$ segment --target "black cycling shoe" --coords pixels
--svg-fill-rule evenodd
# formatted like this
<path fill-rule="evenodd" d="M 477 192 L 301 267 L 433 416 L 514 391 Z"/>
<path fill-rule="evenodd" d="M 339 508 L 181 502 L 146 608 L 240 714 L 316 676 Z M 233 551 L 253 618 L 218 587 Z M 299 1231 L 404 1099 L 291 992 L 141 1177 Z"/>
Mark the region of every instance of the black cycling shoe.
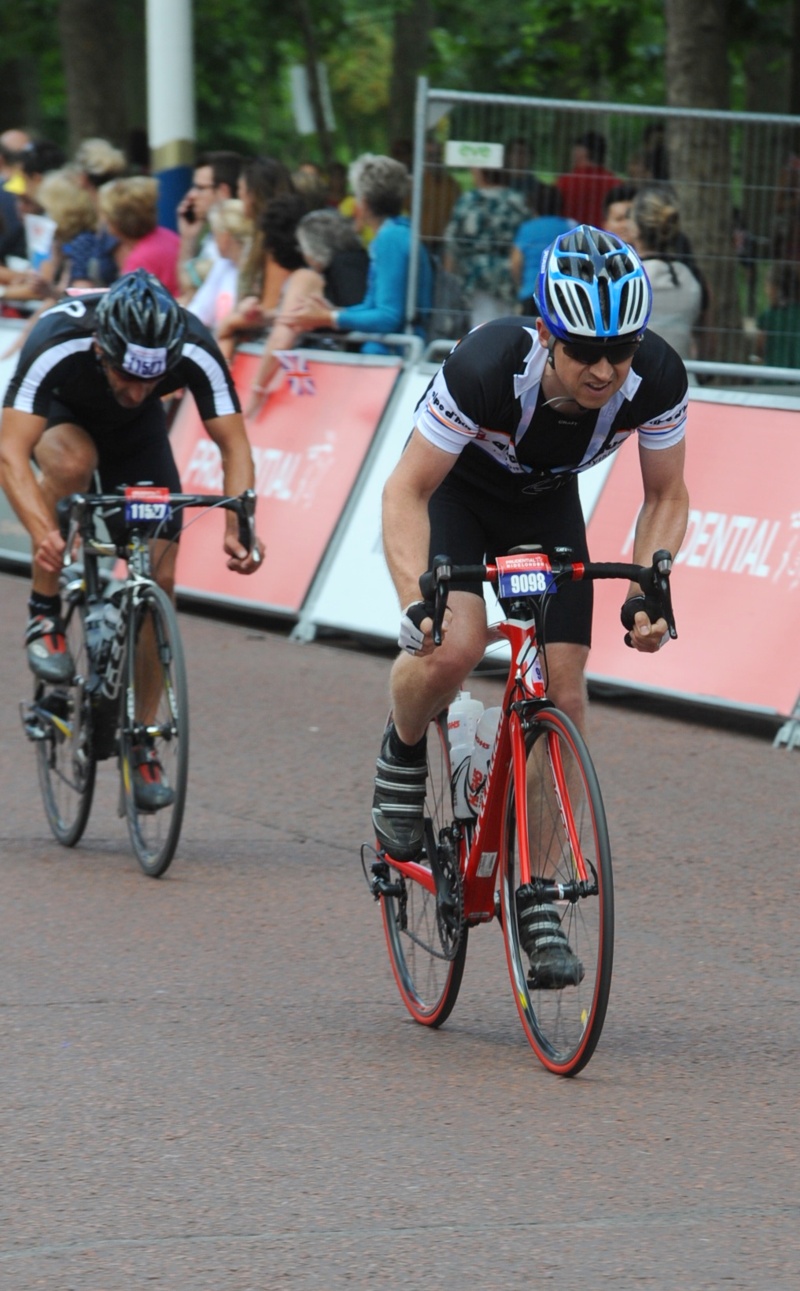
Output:
<path fill-rule="evenodd" d="M 140 810 L 154 812 L 172 804 L 175 797 L 174 791 L 169 784 L 154 747 L 150 743 L 135 745 L 131 748 L 132 759 L 132 779 L 135 806 Z"/>
<path fill-rule="evenodd" d="M 423 848 L 424 834 L 424 808 L 427 774 L 427 764 L 424 754 L 421 761 L 410 763 L 397 758 L 391 751 L 391 736 L 394 728 L 391 721 L 385 731 L 377 764 L 372 812 L 372 820 L 380 847 L 395 859 L 403 861 L 417 860 Z"/>
<path fill-rule="evenodd" d="M 28 664 L 36 677 L 45 682 L 52 684 L 62 684 L 71 682 L 74 675 L 74 664 L 67 645 L 63 623 L 60 618 L 43 615 L 35 615 L 29 621 L 25 636 L 26 653 Z"/>
<path fill-rule="evenodd" d="M 521 945 L 530 958 L 530 970 L 528 976 L 528 985 L 535 989 L 558 990 L 568 986 L 577 986 L 584 977 L 584 967 L 571 948 L 562 927 L 556 907 L 549 903 L 534 903 L 528 893 L 517 893 L 517 912 Z"/>

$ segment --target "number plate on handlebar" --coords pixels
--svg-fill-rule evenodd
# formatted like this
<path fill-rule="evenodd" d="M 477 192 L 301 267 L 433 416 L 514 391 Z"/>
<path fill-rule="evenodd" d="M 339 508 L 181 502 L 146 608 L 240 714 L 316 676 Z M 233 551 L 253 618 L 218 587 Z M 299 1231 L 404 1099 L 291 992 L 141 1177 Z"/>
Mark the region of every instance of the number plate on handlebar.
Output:
<path fill-rule="evenodd" d="M 169 489 L 151 486 L 132 486 L 125 489 L 125 520 L 131 523 L 146 521 L 159 522 L 169 519 L 173 513 L 169 499 Z"/>
<path fill-rule="evenodd" d="M 557 590 L 557 584 L 552 573 L 549 559 L 545 554 L 531 552 L 497 557 L 496 564 L 498 575 L 497 593 L 500 598 L 533 597 Z"/>

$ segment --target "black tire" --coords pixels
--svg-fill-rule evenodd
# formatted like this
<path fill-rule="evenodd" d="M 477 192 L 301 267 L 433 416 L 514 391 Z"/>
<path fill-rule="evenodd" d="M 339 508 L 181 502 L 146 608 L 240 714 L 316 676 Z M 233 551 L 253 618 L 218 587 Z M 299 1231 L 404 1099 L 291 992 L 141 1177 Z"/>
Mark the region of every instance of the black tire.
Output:
<path fill-rule="evenodd" d="M 187 788 L 189 745 L 188 691 L 185 661 L 176 614 L 169 598 L 160 587 L 151 584 L 131 609 L 120 699 L 120 767 L 124 808 L 133 849 L 144 873 L 157 878 L 164 874 L 173 859 L 181 831 Z M 153 747 L 174 796 L 169 804 L 154 811 L 137 806 L 134 791 L 135 750 L 146 738 Z M 155 677 L 161 682 L 156 708 L 145 722 L 142 718 L 144 689 Z M 157 671 L 142 664 L 144 642 L 148 633 L 156 635 Z"/>
<path fill-rule="evenodd" d="M 421 885 L 390 870 L 390 883 L 398 889 L 398 895 L 382 895 L 381 902 L 384 926 L 392 969 L 404 1004 L 415 1021 L 429 1027 L 438 1027 L 448 1018 L 456 1001 L 462 980 L 468 941 L 468 928 L 462 921 L 442 930 L 436 897 Z M 431 722 L 428 733 L 428 777 L 425 812 L 431 828 L 426 828 L 427 838 L 436 840 L 444 863 L 457 869 L 459 864 L 458 844 L 451 841 L 453 819 L 450 782 L 451 774 L 445 714 Z"/>
<path fill-rule="evenodd" d="M 54 837 L 65 847 L 74 847 L 83 835 L 91 809 L 95 784 L 96 764 L 92 743 L 92 712 L 86 688 L 89 676 L 89 666 L 84 625 L 85 609 L 82 597 L 77 596 L 68 604 L 64 618 L 67 643 L 75 665 L 72 683 L 55 686 L 37 682 L 35 686 L 33 710 L 43 737 L 36 742 L 37 768 L 46 816 Z"/>
<path fill-rule="evenodd" d="M 544 1067 L 563 1076 L 577 1074 L 592 1057 L 603 1027 L 611 985 L 614 932 L 613 882 L 607 824 L 598 782 L 586 745 L 572 721 L 558 710 L 544 708 L 535 715 L 525 738 L 527 759 L 528 841 L 532 878 L 553 879 L 567 888 L 578 879 L 574 858 L 578 848 L 585 859 L 593 894 L 554 901 L 564 933 L 583 966 L 584 976 L 579 985 L 545 990 L 528 983 L 530 962 L 521 945 L 517 917 L 516 893 L 521 884 L 517 797 L 513 776 L 509 781 L 501 862 L 501 909 L 509 970 L 516 1003 L 526 1036 Z M 573 821 L 577 848 L 571 847 L 564 819 Z M 553 786 L 560 785 L 561 805 Z"/>

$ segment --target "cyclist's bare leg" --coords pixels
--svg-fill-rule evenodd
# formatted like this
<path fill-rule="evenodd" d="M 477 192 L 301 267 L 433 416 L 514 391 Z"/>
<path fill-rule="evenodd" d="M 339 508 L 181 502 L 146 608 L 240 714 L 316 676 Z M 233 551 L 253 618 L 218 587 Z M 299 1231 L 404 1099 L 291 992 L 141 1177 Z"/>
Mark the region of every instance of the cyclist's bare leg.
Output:
<path fill-rule="evenodd" d="M 548 698 L 574 721 L 581 733 L 585 733 L 586 709 L 586 693 L 585 670 L 589 653 L 588 647 L 568 642 L 554 642 L 546 647 L 546 681 Z"/>
<path fill-rule="evenodd" d="M 137 652 L 135 684 L 138 698 L 136 718 L 145 723 L 153 720 L 157 711 L 162 689 L 162 677 L 156 650 L 156 644 L 151 621 L 147 620 L 140 643 L 143 648 Z M 157 539 L 151 543 L 151 563 L 156 582 L 174 601 L 175 574 L 178 544 L 169 540 Z"/>
<path fill-rule="evenodd" d="M 47 429 L 35 447 L 34 456 L 37 465 L 42 473 L 39 482 L 39 488 L 56 527 L 56 503 L 73 492 L 88 490 L 93 474 L 97 466 L 97 450 L 91 438 L 82 427 L 71 423 L 61 423 Z M 34 566 L 32 582 L 33 591 L 49 597 L 58 593 L 59 576 Z"/>
<path fill-rule="evenodd" d="M 453 591 L 448 602 L 452 615 L 442 646 L 423 657 L 402 653 L 394 664 L 391 677 L 391 693 L 393 720 L 399 738 L 406 744 L 415 745 L 423 736 L 430 720 L 447 707 L 468 675 L 484 656 L 487 642 L 486 612 L 482 598 L 472 593 Z"/>

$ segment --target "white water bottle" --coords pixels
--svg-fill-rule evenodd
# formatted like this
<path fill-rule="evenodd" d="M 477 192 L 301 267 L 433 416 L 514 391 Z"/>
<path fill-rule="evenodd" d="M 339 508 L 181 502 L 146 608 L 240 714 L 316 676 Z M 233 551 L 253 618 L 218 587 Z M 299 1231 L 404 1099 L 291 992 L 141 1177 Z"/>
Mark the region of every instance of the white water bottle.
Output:
<path fill-rule="evenodd" d="M 502 711 L 500 707 L 491 707 L 484 710 L 477 725 L 473 750 L 471 755 L 466 788 L 467 801 L 473 814 L 478 815 L 480 804 L 493 751 Z"/>
<path fill-rule="evenodd" d="M 478 723 L 483 711 L 483 704 L 478 699 L 473 699 L 468 691 L 461 691 L 448 709 L 448 735 L 451 753 L 451 760 L 454 814 L 460 819 L 470 819 L 473 814 L 466 799 L 466 784 Z"/>

